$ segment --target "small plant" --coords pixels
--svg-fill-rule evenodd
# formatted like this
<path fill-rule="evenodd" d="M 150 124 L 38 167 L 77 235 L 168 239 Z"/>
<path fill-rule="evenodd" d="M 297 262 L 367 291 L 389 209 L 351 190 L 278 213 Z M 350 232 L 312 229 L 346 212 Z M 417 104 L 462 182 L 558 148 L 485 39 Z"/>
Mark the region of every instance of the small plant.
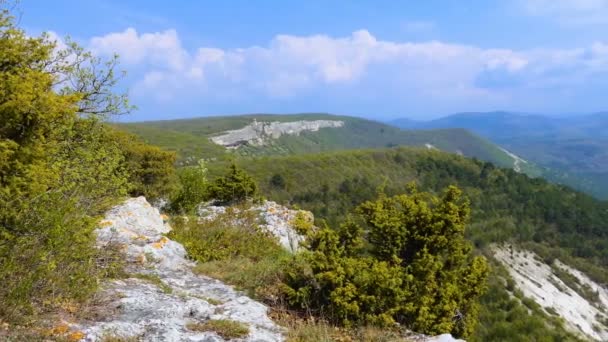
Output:
<path fill-rule="evenodd" d="M 186 326 L 189 330 L 202 332 L 209 331 L 213 331 L 221 337 L 225 339 L 232 339 L 243 338 L 249 334 L 249 328 L 245 324 L 230 320 L 226 320 L 223 319 L 219 320 L 211 320 L 201 323 L 190 323 Z"/>
<path fill-rule="evenodd" d="M 173 290 L 170 286 L 164 283 L 158 275 L 145 273 L 137 273 L 139 274 L 134 274 L 133 277 L 144 280 L 152 284 L 157 286 L 163 293 L 168 294 L 172 294 Z"/>

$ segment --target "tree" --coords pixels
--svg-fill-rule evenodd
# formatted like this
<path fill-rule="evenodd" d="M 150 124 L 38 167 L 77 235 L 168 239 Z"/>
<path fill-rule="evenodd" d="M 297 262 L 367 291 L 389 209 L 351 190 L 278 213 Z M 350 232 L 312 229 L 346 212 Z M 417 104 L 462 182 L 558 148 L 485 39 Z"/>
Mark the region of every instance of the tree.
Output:
<path fill-rule="evenodd" d="M 105 63 L 71 42 L 65 50 L 59 51 L 47 34 L 37 38 L 28 36 L 18 28 L 7 10 L 1 10 L 0 15 L 0 283 L 0 317 L 10 321 L 66 301 L 84 300 L 95 288 L 108 269 L 99 267 L 98 256 L 106 251 L 96 249 L 93 231 L 99 214 L 120 197 L 126 195 L 128 187 L 128 175 L 124 167 L 125 157 L 101 120 L 109 115 L 126 112 L 130 109 L 124 95 L 115 95 L 112 89 L 118 80 L 114 77 L 115 59 Z"/>
<path fill-rule="evenodd" d="M 135 135 L 114 129 L 108 128 L 111 136 L 111 142 L 115 142 L 120 149 L 124 157 L 123 167 L 125 168 L 129 176 L 129 195 L 134 196 L 145 196 L 148 201 L 153 201 L 171 196 L 176 189 L 178 182 L 174 165 L 177 155 L 173 152 L 165 151 L 158 147 L 146 144 L 139 138 Z"/>
<path fill-rule="evenodd" d="M 237 202 L 241 202 L 247 199 L 256 197 L 258 194 L 258 186 L 251 176 L 250 176 L 243 170 L 237 167 L 235 163 L 233 162 L 230 167 L 227 175 L 217 178 L 210 189 L 210 193 L 211 197 L 220 203 L 224 204 Z"/>
<path fill-rule="evenodd" d="M 270 180 L 270 184 L 274 187 L 278 189 L 285 189 L 286 186 L 286 182 L 283 176 L 282 175 L 277 173 L 272 176 Z"/>

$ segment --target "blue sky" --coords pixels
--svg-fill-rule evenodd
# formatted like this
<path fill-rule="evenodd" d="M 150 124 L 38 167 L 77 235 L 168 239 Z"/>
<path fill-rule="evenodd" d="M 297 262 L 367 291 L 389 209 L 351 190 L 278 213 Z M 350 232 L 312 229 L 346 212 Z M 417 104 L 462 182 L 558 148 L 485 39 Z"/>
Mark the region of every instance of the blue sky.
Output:
<path fill-rule="evenodd" d="M 385 119 L 400 117 L 424 119 L 461 111 L 505 110 L 561 114 L 608 110 L 608 0 L 468 0 L 387 1 L 337 0 L 277 1 L 265 0 L 241 1 L 169 1 L 65 0 L 45 1 L 21 0 L 20 25 L 32 34 L 50 30 L 59 37 L 69 35 L 101 57 L 117 52 L 128 75 L 121 84 L 129 89 L 132 102 L 139 107 L 127 120 L 147 120 L 210 115 L 261 112 L 278 113 L 320 111 Z"/>

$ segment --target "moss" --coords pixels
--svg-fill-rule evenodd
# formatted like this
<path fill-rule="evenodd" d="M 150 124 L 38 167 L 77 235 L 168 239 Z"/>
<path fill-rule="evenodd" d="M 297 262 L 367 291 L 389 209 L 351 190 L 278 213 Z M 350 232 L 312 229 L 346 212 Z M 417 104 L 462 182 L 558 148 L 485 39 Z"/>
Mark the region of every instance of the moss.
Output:
<path fill-rule="evenodd" d="M 164 283 L 158 275 L 147 273 L 139 273 L 131 275 L 135 278 L 144 280 L 158 287 L 163 293 L 168 294 L 172 294 L 173 290 L 170 286 Z"/>
<path fill-rule="evenodd" d="M 223 338 L 228 339 L 232 339 L 243 338 L 249 334 L 249 328 L 243 323 L 230 320 L 225 320 L 209 320 L 205 322 L 201 323 L 190 323 L 186 326 L 189 330 L 203 332 L 208 331 L 212 331 L 216 333 Z"/>

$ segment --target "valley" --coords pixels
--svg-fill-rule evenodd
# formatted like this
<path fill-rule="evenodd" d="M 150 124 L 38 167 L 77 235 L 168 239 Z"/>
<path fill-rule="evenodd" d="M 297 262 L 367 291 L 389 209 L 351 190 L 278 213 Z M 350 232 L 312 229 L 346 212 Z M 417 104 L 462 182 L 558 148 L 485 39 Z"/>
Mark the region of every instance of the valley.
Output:
<path fill-rule="evenodd" d="M 407 129 L 432 129 L 465 128 L 508 149 L 542 168 L 542 176 L 552 181 L 567 185 L 591 194 L 601 199 L 608 199 L 608 119 L 608 113 L 601 113 L 563 117 L 551 117 L 534 114 L 503 112 L 489 112 L 485 113 L 460 113 L 429 121 L 417 121 L 405 119 L 397 119 L 390 122 L 396 126 Z"/>

